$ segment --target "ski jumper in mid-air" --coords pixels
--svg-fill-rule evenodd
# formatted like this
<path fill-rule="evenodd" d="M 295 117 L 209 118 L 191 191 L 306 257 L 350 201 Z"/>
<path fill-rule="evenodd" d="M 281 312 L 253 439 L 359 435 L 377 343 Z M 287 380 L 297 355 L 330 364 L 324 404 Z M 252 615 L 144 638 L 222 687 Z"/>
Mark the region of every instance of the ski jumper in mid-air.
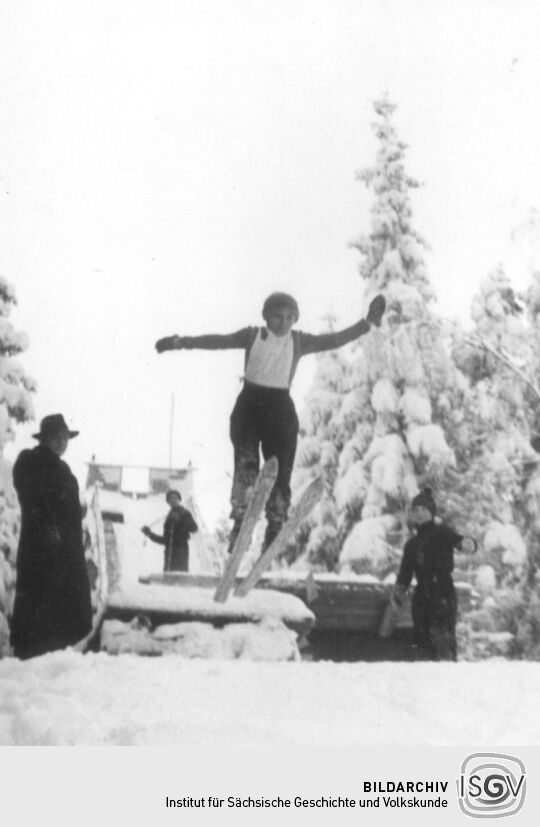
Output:
<path fill-rule="evenodd" d="M 385 309 L 385 299 L 379 295 L 371 302 L 366 318 L 343 330 L 317 335 L 292 330 L 300 315 L 297 300 L 285 293 L 273 293 L 265 300 L 262 311 L 265 327 L 246 327 L 229 334 L 214 334 L 194 336 L 171 336 L 157 340 L 156 349 L 159 353 L 167 350 L 186 349 L 245 349 L 245 371 L 243 387 L 236 401 L 230 420 L 230 435 L 234 450 L 234 472 L 231 499 L 233 525 L 229 547 L 230 551 L 239 531 L 259 468 L 261 451 L 265 460 L 273 456 L 277 458 L 279 467 L 277 479 L 266 507 L 267 524 L 263 549 L 268 547 L 287 519 L 291 496 L 290 482 L 295 456 L 299 424 L 293 401 L 290 395 L 290 387 L 299 361 L 302 356 L 338 348 L 367 333 L 372 325 L 379 326 Z"/>

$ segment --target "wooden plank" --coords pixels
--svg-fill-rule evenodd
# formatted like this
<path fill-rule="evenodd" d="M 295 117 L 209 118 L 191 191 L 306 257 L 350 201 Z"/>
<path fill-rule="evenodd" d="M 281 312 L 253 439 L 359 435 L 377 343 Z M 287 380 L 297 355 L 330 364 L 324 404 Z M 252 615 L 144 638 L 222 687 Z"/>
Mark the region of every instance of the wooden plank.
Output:
<path fill-rule="evenodd" d="M 393 588 L 392 584 L 376 583 L 368 583 L 353 579 L 347 580 L 329 579 L 313 575 L 318 593 L 316 598 L 308 604 L 316 619 L 316 628 L 320 630 L 368 633 L 376 634 Z M 305 579 L 287 577 L 281 573 L 271 572 L 263 575 L 256 588 L 268 589 L 285 592 L 307 602 Z M 218 578 L 207 575 L 192 575 L 184 573 L 151 576 L 148 581 L 156 583 L 168 583 L 172 586 L 195 585 L 205 588 L 215 588 Z M 468 584 L 455 583 L 458 600 L 458 609 L 460 613 L 467 612 L 471 607 L 475 593 Z M 397 620 L 397 629 L 410 629 L 412 625 L 410 599 L 405 601 Z M 237 583 L 242 582 L 237 578 Z"/>

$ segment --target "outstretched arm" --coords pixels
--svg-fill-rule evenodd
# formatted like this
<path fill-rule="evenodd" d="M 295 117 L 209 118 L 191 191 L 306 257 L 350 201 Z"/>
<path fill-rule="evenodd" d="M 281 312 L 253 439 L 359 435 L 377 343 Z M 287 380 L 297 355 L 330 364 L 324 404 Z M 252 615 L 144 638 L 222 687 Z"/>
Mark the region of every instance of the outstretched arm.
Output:
<path fill-rule="evenodd" d="M 248 336 L 249 338 L 249 328 L 243 328 L 233 333 L 227 334 L 210 334 L 195 336 L 183 336 L 175 335 L 162 338 L 157 341 L 155 346 L 158 354 L 168 350 L 185 349 L 205 349 L 212 350 L 242 348 L 246 347 Z"/>
<path fill-rule="evenodd" d="M 144 535 L 149 539 L 158 544 L 165 545 L 166 541 L 164 535 L 159 535 L 153 532 L 148 526 L 144 526 L 141 530 Z"/>
<path fill-rule="evenodd" d="M 445 539 L 445 543 L 448 550 L 452 549 L 467 554 L 474 554 L 478 548 L 478 542 L 472 537 L 467 535 L 463 535 L 448 526 L 441 526 L 442 537 Z"/>
<path fill-rule="evenodd" d="M 366 319 L 361 319 L 355 324 L 340 331 L 317 335 L 309 334 L 301 334 L 302 354 L 315 353 L 338 348 L 353 341 L 368 332 L 372 325 L 379 327 L 385 310 L 386 304 L 384 297 L 379 294 L 370 304 Z"/>

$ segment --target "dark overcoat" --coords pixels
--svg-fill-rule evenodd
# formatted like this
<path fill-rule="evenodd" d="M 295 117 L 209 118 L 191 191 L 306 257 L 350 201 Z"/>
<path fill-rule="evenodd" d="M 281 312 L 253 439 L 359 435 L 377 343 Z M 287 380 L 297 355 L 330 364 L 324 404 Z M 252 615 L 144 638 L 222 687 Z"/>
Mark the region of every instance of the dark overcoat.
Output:
<path fill-rule="evenodd" d="M 164 522 L 164 535 L 159 535 L 149 530 L 147 537 L 155 542 L 165 546 L 164 571 L 188 571 L 189 565 L 189 537 L 199 529 L 190 511 L 182 506 L 178 505 L 171 509 Z"/>
<path fill-rule="evenodd" d="M 68 465 L 48 447 L 40 444 L 32 450 L 22 450 L 14 465 L 13 479 L 21 507 L 21 529 L 17 560 L 17 575 L 13 617 L 11 627 L 11 642 L 16 657 L 27 658 L 75 644 L 90 631 L 92 619 L 90 592 L 82 541 L 82 519 L 78 484 Z"/>

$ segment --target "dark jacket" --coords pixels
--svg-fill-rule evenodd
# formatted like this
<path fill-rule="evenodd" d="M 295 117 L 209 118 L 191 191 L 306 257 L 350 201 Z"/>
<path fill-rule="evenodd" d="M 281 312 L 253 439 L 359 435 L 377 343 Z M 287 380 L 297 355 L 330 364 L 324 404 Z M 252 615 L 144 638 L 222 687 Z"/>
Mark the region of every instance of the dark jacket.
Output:
<path fill-rule="evenodd" d="M 428 599 L 436 599 L 440 595 L 453 593 L 452 573 L 454 565 L 453 553 L 455 548 L 459 548 L 463 537 L 448 526 L 430 521 L 419 526 L 417 533 L 414 537 L 410 538 L 405 545 L 401 564 L 397 579 L 397 584 L 408 587 L 414 574 L 417 581 L 417 593 Z"/>
<path fill-rule="evenodd" d="M 162 536 L 149 531 L 147 535 L 154 542 L 165 545 L 164 571 L 188 571 L 188 564 L 189 548 L 188 544 L 189 536 L 197 531 L 198 527 L 190 511 L 180 505 L 171 509 L 164 522 L 164 532 Z"/>
<path fill-rule="evenodd" d="M 68 465 L 50 449 L 41 444 L 33 449 L 22 451 L 13 467 L 13 479 L 21 507 L 21 529 L 17 560 L 17 576 L 13 617 L 11 627 L 11 642 L 16 656 L 26 658 L 75 644 L 90 631 L 92 618 L 90 592 L 82 542 L 82 526 L 78 484 Z"/>

